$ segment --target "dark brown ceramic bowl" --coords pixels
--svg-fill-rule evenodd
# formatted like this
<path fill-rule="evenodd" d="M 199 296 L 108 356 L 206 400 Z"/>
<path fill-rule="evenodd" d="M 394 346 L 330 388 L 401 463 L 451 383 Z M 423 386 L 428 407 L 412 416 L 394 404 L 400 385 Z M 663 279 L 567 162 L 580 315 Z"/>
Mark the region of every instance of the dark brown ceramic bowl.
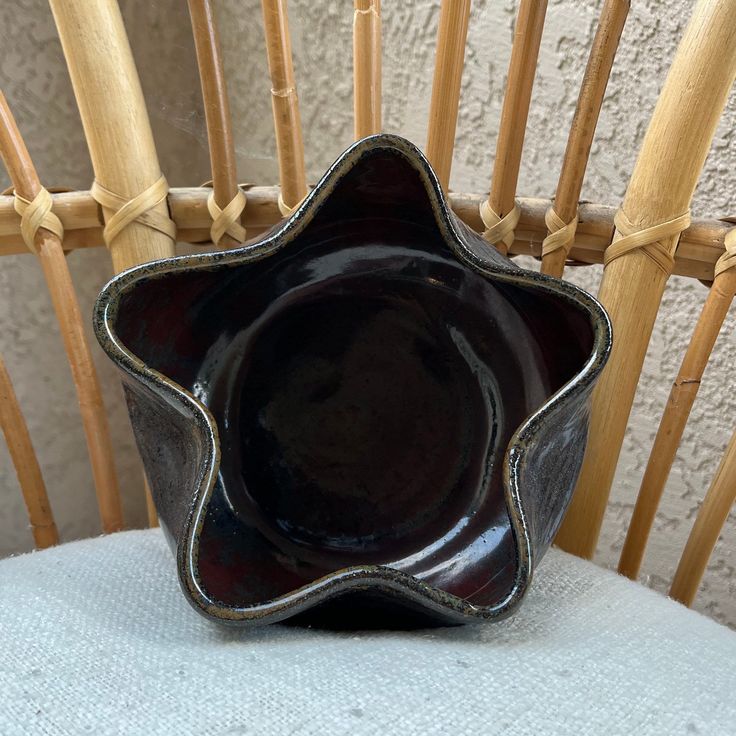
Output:
<path fill-rule="evenodd" d="M 342 155 L 294 215 L 261 241 L 233 251 L 168 259 L 131 269 L 112 280 L 101 293 L 94 316 L 99 342 L 121 369 L 132 421 L 161 522 L 175 548 L 182 586 L 191 603 L 210 617 L 234 623 L 266 623 L 311 611 L 311 619 L 349 625 L 394 625 L 407 620 L 446 623 L 502 617 L 512 611 L 529 585 L 532 571 L 556 532 L 576 481 L 585 445 L 588 397 L 610 349 L 610 324 L 596 300 L 572 285 L 517 268 L 459 222 L 449 210 L 434 175 L 421 153 L 404 139 L 378 135 L 359 142 Z"/>

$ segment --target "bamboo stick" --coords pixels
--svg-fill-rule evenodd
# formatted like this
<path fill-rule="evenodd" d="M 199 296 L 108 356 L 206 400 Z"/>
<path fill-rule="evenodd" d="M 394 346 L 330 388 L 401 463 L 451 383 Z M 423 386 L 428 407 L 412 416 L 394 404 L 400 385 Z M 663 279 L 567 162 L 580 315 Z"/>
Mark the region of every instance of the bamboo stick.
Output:
<path fill-rule="evenodd" d="M 144 474 L 144 481 L 146 504 L 146 509 L 148 524 L 151 528 L 159 526 L 159 521 L 157 511 L 150 488 L 150 484 Z"/>
<path fill-rule="evenodd" d="M 548 217 L 553 222 L 555 213 L 559 221 L 567 225 L 575 220 L 591 146 L 610 74 L 630 5 L 630 0 L 606 0 L 602 9 L 597 30 L 590 52 L 570 130 L 554 201 L 553 209 Z M 560 247 L 542 255 L 542 273 L 561 278 L 570 247 L 574 239 L 574 226 L 559 239 Z M 549 227 L 549 235 L 554 231 Z M 552 245 L 552 241 L 547 241 L 547 245 Z"/>
<path fill-rule="evenodd" d="M 451 170 L 459 105 L 461 83 L 471 4 L 470 0 L 442 0 L 438 27 L 434 73 L 429 115 L 426 154 L 444 190 L 448 191 Z"/>
<path fill-rule="evenodd" d="M 210 0 L 188 0 L 202 91 L 207 129 L 212 175 L 214 202 L 222 211 L 238 194 L 236 162 L 232 131 L 230 108 L 214 9 Z M 225 232 L 218 244 L 224 247 L 241 244 L 242 239 L 236 238 Z"/>
<path fill-rule="evenodd" d="M 721 220 L 703 219 L 694 221 L 683 233 L 675 257 L 675 274 L 707 281 L 713 281 L 715 263 L 724 252 L 724 236 L 732 226 Z M 53 211 L 60 218 L 65 230 L 64 248 L 68 251 L 79 248 L 100 247 L 103 242 L 99 208 L 87 191 L 52 194 L 54 204 Z M 599 264 L 603 262 L 604 251 L 612 239 L 615 207 L 584 202 L 579 208 L 579 222 L 574 245 L 569 257 L 582 264 Z M 170 213 L 177 226 L 177 237 L 181 242 L 201 243 L 209 240 L 210 216 L 206 205 L 210 189 L 196 187 L 192 188 L 171 188 L 169 196 Z M 517 198 L 520 219 L 515 232 L 516 238 L 510 250 L 511 255 L 541 255 L 541 244 L 546 234 L 545 213 L 552 200 L 537 198 Z M 281 219 L 277 201 L 280 188 L 272 186 L 246 186 L 248 197 L 245 212 L 250 237 L 269 228 Z M 19 218 L 13 207 L 13 198 L 0 195 L 0 256 L 29 253 L 20 235 Z M 453 192 L 450 196 L 451 207 L 463 221 L 476 231 L 483 227 L 478 210 L 486 195 Z"/>
<path fill-rule="evenodd" d="M 31 439 L 8 373 L 1 356 L 0 359 L 0 428 L 3 432 L 18 479 L 26 506 L 36 548 L 42 549 L 58 544 L 59 540 L 58 534 L 51 510 L 46 489 Z"/>
<path fill-rule="evenodd" d="M 517 16 L 505 94 L 498 135 L 489 198 L 481 213 L 486 227 L 483 236 L 501 252 L 507 254 L 513 240 L 514 220 L 502 222 L 506 216 L 513 217 L 514 206 L 525 133 L 538 56 L 546 13 L 547 0 L 521 0 Z"/>
<path fill-rule="evenodd" d="M 623 548 L 618 568 L 618 572 L 634 580 L 638 574 L 647 542 L 659 503 L 690 413 L 713 348 L 736 292 L 736 269 L 730 268 L 716 276 L 700 315 L 677 376 L 673 384 L 668 400 L 649 458 Z"/>
<path fill-rule="evenodd" d="M 87 0 L 49 0 L 69 71 L 97 181 L 111 192 L 128 201 L 139 196 L 161 179 L 161 172 L 140 83 L 117 0 L 99 0 L 91 4 Z M 113 241 L 108 243 L 114 270 L 118 272 L 143 262 L 175 255 L 175 243 L 171 235 L 136 219 L 125 226 Z M 146 214 L 166 223 L 168 219 L 167 201 L 162 200 L 150 207 Z M 102 207 L 105 222 L 109 224 L 116 213 L 114 209 Z"/>
<path fill-rule="evenodd" d="M 688 606 L 692 604 L 709 559 L 717 541 L 718 537 L 736 498 L 736 431 L 735 431 L 722 458 L 713 480 L 701 507 L 677 568 L 670 591 L 670 597 Z"/>
<path fill-rule="evenodd" d="M 107 532 L 119 531 L 123 526 L 123 518 L 108 423 L 98 379 L 84 331 L 80 309 L 60 239 L 56 234 L 42 228 L 36 234 L 35 245 L 56 314 L 76 389 L 90 458 L 103 530 Z M 29 201 L 33 200 L 42 188 L 32 161 L 3 94 L 0 91 L 0 152 L 17 194 Z"/>
<path fill-rule="evenodd" d="M 96 179 L 109 189 L 129 200 L 153 185 L 161 173 L 139 79 L 116 0 L 49 0 L 58 30 L 84 128 Z M 139 222 L 131 222 L 110 246 L 114 270 L 118 272 L 142 262 L 174 255 L 174 243 L 170 237 Z M 164 217 L 168 216 L 165 200 L 154 207 L 152 212 Z M 106 223 L 111 218 L 112 210 L 103 208 Z"/>
<path fill-rule="evenodd" d="M 308 192 L 306 180 L 302 131 L 297 92 L 293 67 L 291 43 L 286 6 L 286 0 L 262 0 L 262 5 L 266 45 L 271 81 L 272 106 L 279 163 L 279 171 L 284 215 L 299 204 Z"/>
<path fill-rule="evenodd" d="M 622 208 L 632 227 L 640 230 L 678 218 L 688 210 L 691 198 L 736 72 L 736 2 L 732 0 L 698 0 L 656 106 L 625 196 Z M 563 549 L 585 557 L 593 556 L 603 518 L 630 411 L 653 326 L 667 278 L 667 272 L 653 258 L 674 253 L 680 233 L 673 232 L 652 247 L 634 249 L 610 262 L 604 272 L 599 297 L 611 317 L 615 339 L 610 359 L 593 393 L 588 447 L 574 497 L 556 541 Z M 617 231 L 614 244 L 623 234 Z"/>
<path fill-rule="evenodd" d="M 382 127 L 381 112 L 382 97 L 381 92 L 382 83 L 381 76 L 381 0 L 354 0 L 353 50 L 354 76 L 354 135 L 356 139 L 379 133 Z"/>

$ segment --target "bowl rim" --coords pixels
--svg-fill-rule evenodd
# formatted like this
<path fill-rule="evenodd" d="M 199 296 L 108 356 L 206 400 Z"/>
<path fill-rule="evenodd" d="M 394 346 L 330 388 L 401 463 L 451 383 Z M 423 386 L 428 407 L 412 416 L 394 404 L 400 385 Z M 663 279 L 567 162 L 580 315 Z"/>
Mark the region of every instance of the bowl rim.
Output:
<path fill-rule="evenodd" d="M 230 250 L 169 257 L 134 266 L 113 277 L 101 290 L 94 307 L 94 331 L 101 346 L 122 371 L 173 403 L 196 427 L 205 448 L 196 489 L 192 492 L 180 540 L 175 540 L 180 581 L 192 605 L 207 616 L 228 623 L 260 623 L 280 621 L 352 588 L 369 586 L 414 602 L 448 620 L 497 619 L 509 615 L 519 604 L 531 581 L 534 566 L 529 526 L 519 492 L 519 469 L 526 449 L 533 441 L 541 422 L 557 413 L 564 403 L 588 389 L 602 371 L 612 346 L 611 323 L 603 307 L 593 296 L 571 283 L 518 267 L 490 246 L 478 247 L 478 237 L 453 214 L 434 172 L 422 152 L 405 138 L 381 133 L 355 142 L 340 156 L 290 216 L 259 240 Z M 179 384 L 150 367 L 125 346 L 114 329 L 120 298 L 139 282 L 183 270 L 211 270 L 253 262 L 268 257 L 291 244 L 304 231 L 345 174 L 368 155 L 382 149 L 400 155 L 421 175 L 442 241 L 461 263 L 492 281 L 509 283 L 550 294 L 575 306 L 587 315 L 593 331 L 592 349 L 582 367 L 515 430 L 504 453 L 502 479 L 505 500 L 518 557 L 513 585 L 505 598 L 490 606 L 477 605 L 422 581 L 408 573 L 383 565 L 361 565 L 342 568 L 269 600 L 241 607 L 229 606 L 209 596 L 199 580 L 197 572 L 199 537 L 220 466 L 220 443 L 216 420 L 205 405 Z"/>

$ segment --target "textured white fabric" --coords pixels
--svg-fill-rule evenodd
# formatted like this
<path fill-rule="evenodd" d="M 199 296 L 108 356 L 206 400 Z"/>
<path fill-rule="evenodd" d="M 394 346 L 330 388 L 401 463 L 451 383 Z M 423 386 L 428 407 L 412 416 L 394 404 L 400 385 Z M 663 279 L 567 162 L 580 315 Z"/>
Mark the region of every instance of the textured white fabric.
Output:
<path fill-rule="evenodd" d="M 157 530 L 122 533 L 0 561 L 0 735 L 23 734 L 367 734 L 573 734 L 577 735 L 736 734 L 736 633 L 620 577 L 557 551 L 549 552 L 519 613 L 507 622 L 413 632 L 329 633 L 283 626 L 241 631 L 221 627 L 201 618 L 182 597 L 176 581 L 173 558 Z"/>

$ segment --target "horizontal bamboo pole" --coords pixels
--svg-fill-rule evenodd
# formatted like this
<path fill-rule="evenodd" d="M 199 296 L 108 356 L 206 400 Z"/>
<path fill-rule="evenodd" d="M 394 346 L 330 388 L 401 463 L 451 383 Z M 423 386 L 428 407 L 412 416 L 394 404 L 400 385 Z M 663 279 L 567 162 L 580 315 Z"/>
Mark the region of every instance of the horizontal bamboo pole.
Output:
<path fill-rule="evenodd" d="M 35 452 L 32 445 L 29 433 L 9 376 L 2 358 L 0 356 L 0 429 L 4 435 L 19 482 L 30 521 L 31 529 L 36 547 L 41 549 L 56 545 L 60 540 L 50 507 L 47 492 Z"/>
<path fill-rule="evenodd" d="M 382 125 L 381 106 L 382 102 L 381 57 L 381 0 L 354 0 L 353 52 L 354 102 L 354 135 L 356 140 L 380 132 Z"/>
<path fill-rule="evenodd" d="M 695 220 L 682 235 L 675 259 L 674 274 L 706 281 L 712 281 L 715 263 L 724 252 L 724 237 L 733 225 L 719 219 Z M 53 194 L 53 211 L 60 219 L 65 229 L 64 249 L 68 251 L 102 246 L 102 226 L 98 206 L 86 190 Z M 599 204 L 583 203 L 579 209 L 579 222 L 570 257 L 583 264 L 599 264 L 603 262 L 603 254 L 612 237 L 615 208 Z M 208 242 L 211 220 L 207 207 L 208 188 L 171 188 L 169 195 L 169 206 L 178 230 L 179 242 L 202 243 Z M 541 242 L 546 234 L 545 213 L 552 200 L 539 198 L 517 198 L 521 214 L 511 254 L 541 256 Z M 282 220 L 277 203 L 279 188 L 274 186 L 246 186 L 247 201 L 244 217 L 251 236 L 263 231 Z M 20 236 L 20 219 L 13 207 L 13 197 L 0 194 L 0 256 L 29 253 Z M 451 207 L 463 221 L 477 232 L 483 227 L 477 210 L 485 195 L 456 193 L 450 196 Z"/>
<path fill-rule="evenodd" d="M 562 222 L 566 224 L 573 222 L 576 215 L 591 147 L 610 74 L 630 5 L 630 0 L 606 0 L 602 9 L 597 30 L 590 52 L 569 134 L 554 200 L 554 211 Z M 567 257 L 565 246 L 549 251 L 542 259 L 542 272 L 561 279 Z"/>
<path fill-rule="evenodd" d="M 111 437 L 99 382 L 85 334 L 80 308 L 60 239 L 55 233 L 41 227 L 35 236 L 35 246 L 56 315 L 76 390 L 94 479 L 103 531 L 110 533 L 122 529 L 123 519 L 120 495 L 114 464 Z M 17 194 L 30 202 L 41 192 L 42 187 L 30 156 L 5 99 L 0 91 L 0 152 Z"/>
<path fill-rule="evenodd" d="M 429 115 L 426 154 L 444 190 L 448 191 L 454 149 L 463 69 L 471 5 L 470 0 L 442 0 L 437 35 L 435 65 Z"/>
<path fill-rule="evenodd" d="M 670 596 L 688 606 L 692 604 L 701 580 L 721 530 L 736 499 L 736 430 L 732 436 L 699 512 L 685 547 L 671 586 Z"/>

